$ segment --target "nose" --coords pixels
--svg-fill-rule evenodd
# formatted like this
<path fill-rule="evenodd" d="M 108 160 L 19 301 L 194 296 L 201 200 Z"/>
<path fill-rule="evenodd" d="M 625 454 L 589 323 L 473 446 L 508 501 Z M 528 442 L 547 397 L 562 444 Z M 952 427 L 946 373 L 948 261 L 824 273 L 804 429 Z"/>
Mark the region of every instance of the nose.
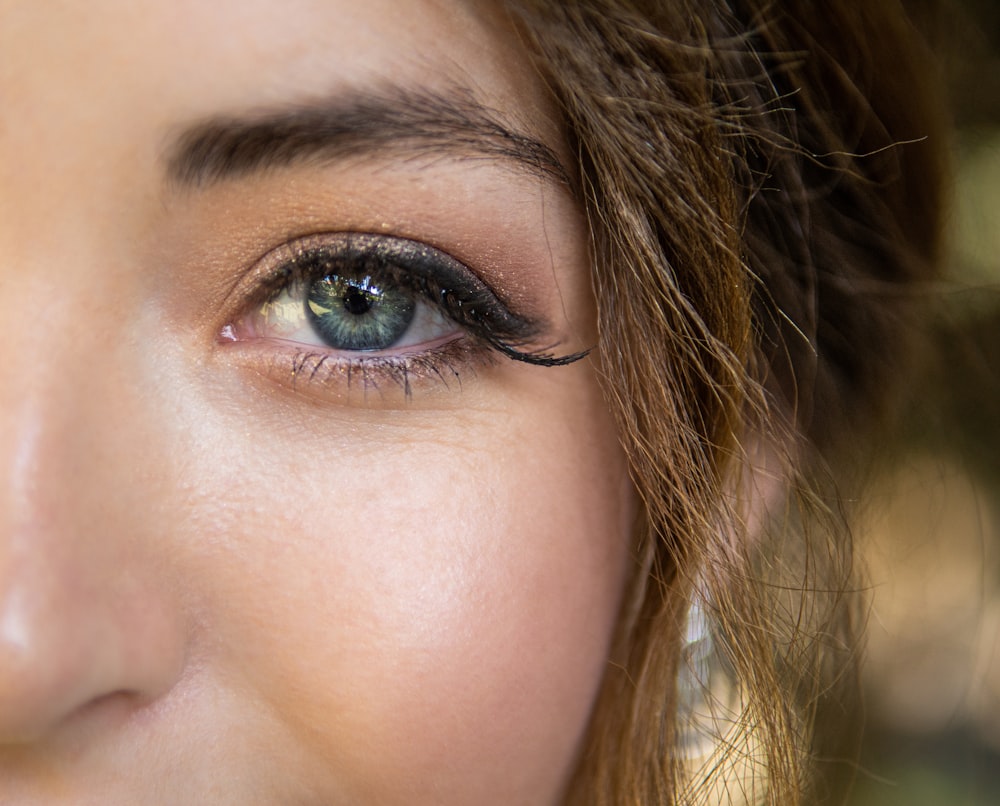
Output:
<path fill-rule="evenodd" d="M 142 456 L 142 446 L 135 436 L 135 398 L 122 391 L 109 359 L 94 360 L 95 343 L 67 349 L 65 337 L 61 351 L 50 344 L 25 349 L 19 357 L 6 353 L 0 372 L 0 745 L 31 744 L 98 713 L 126 713 L 158 699 L 173 687 L 183 668 L 186 629 L 160 555 L 154 554 L 151 536 L 157 517 L 145 501 L 148 490 L 140 464 L 129 457 Z"/>

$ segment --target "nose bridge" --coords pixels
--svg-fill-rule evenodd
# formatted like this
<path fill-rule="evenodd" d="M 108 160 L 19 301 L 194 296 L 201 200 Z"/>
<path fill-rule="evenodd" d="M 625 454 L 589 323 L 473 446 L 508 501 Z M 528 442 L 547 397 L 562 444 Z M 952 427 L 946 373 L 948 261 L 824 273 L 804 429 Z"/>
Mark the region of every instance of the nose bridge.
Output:
<path fill-rule="evenodd" d="M 3 482 L 3 533 L 14 536 L 23 532 L 68 531 L 68 521 L 79 522 L 84 513 L 78 508 L 93 498 L 87 488 L 100 483 L 102 444 L 109 430 L 108 419 L 121 414 L 113 402 L 117 359 L 101 303 L 102 289 L 80 273 L 54 274 L 46 262 L 15 261 L 0 268 L 0 319 L 4 324 L 5 337 L 0 364 L 0 478 Z"/>
<path fill-rule="evenodd" d="M 72 320 L 63 324 L 72 309 L 73 292 L 69 282 L 62 282 L 60 292 L 54 293 L 44 271 L 8 253 L 0 270 L 0 316 L 6 335 L 0 367 L 0 475 L 6 500 L 2 512 L 10 527 L 27 516 L 25 508 L 36 510 L 46 492 L 45 475 L 58 472 L 74 448 L 73 440 L 67 440 L 79 423 L 81 408 L 72 403 L 81 397 L 71 391 L 80 377 L 79 354 L 85 351 L 86 334 L 77 332 Z"/>
<path fill-rule="evenodd" d="M 86 704 L 123 691 L 152 697 L 174 678 L 181 651 L 169 601 L 142 568 L 143 518 L 128 505 L 140 497 L 126 487 L 136 483 L 122 447 L 135 437 L 136 406 L 122 380 L 128 352 L 116 345 L 127 341 L 113 319 L 106 276 L 83 271 L 54 275 L 49 265 L 0 265 L 0 320 L 9 336 L 0 359 L 0 741 L 27 741 L 46 732 Z"/>

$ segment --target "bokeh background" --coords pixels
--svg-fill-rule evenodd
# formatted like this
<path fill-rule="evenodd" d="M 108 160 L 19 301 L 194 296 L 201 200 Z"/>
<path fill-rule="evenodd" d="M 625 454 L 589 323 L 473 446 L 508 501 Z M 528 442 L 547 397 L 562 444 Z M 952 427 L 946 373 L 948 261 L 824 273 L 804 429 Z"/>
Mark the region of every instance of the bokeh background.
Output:
<path fill-rule="evenodd" d="M 865 736 L 859 762 L 854 766 L 851 806 L 1000 806 L 1000 0 L 956 0 L 952 2 L 909 2 L 938 52 L 954 121 L 955 176 L 949 220 L 949 275 L 933 292 L 939 303 L 937 314 L 923 323 L 940 351 L 928 356 L 922 375 L 911 391 L 902 435 L 883 471 L 874 480 L 870 508 L 857 537 L 871 596 L 867 636 L 867 659 L 863 674 Z"/>

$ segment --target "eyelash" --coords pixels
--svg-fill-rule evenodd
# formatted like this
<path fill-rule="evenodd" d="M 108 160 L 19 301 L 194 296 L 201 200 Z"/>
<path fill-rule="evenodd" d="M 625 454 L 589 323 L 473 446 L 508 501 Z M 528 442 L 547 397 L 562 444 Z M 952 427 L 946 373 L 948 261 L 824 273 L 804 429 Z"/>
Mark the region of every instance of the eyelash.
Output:
<path fill-rule="evenodd" d="M 301 300 L 301 316 L 318 340 L 328 341 L 319 333 L 306 309 L 312 288 L 330 278 L 347 279 L 353 292 L 361 288 L 361 281 L 377 291 L 402 292 L 415 308 L 430 306 L 438 318 L 447 319 L 462 331 L 447 339 L 399 346 L 413 327 L 414 312 L 398 337 L 378 350 L 341 349 L 322 345 L 308 349 L 304 343 L 296 342 L 296 349 L 280 351 L 274 358 L 284 358 L 294 386 L 303 381 L 329 383 L 337 376 L 345 379 L 349 387 L 360 377 L 365 389 L 379 388 L 385 379 L 398 385 L 409 398 L 414 380 L 438 380 L 448 387 L 448 378 L 461 379 L 460 371 L 495 361 L 498 355 L 537 366 L 562 366 L 586 356 L 585 352 L 558 356 L 543 350 L 524 349 L 543 330 L 538 322 L 513 312 L 473 271 L 449 255 L 423 243 L 399 237 L 361 233 L 334 233 L 310 236 L 285 244 L 264 257 L 253 274 L 259 279 L 248 304 L 244 304 L 239 318 L 222 328 L 220 342 L 278 341 L 282 339 L 260 335 L 252 322 L 266 317 L 267 307 L 283 297 Z"/>

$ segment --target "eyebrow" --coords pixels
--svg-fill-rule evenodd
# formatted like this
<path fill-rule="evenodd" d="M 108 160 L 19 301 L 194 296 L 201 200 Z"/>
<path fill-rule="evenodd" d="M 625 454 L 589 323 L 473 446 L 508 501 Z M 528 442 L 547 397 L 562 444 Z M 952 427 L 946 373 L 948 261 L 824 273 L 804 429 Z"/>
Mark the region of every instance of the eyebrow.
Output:
<path fill-rule="evenodd" d="M 398 89 L 379 93 L 348 91 L 315 104 L 301 105 L 271 113 L 251 113 L 244 117 L 216 117 L 194 124 L 176 137 L 167 151 L 167 177 L 182 187 L 202 188 L 212 184 L 311 161 L 335 161 L 351 157 L 392 153 L 415 157 L 449 155 L 469 159 L 486 159 L 504 162 L 521 171 L 569 186 L 569 174 L 554 151 L 540 140 L 505 124 L 498 112 L 476 101 L 469 92 L 459 90 L 446 94 L 428 91 L 412 92 Z"/>

